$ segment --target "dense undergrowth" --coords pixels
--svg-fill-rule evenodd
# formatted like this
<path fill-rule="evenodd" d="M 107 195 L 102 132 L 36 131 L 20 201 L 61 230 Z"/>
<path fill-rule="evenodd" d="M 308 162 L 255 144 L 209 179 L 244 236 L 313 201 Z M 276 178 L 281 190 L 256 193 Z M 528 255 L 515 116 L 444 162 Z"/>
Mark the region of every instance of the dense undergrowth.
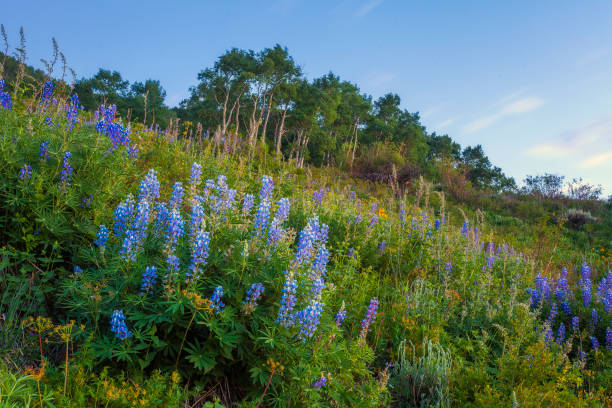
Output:
<path fill-rule="evenodd" d="M 609 406 L 612 402 L 612 278 L 609 253 L 576 250 L 560 225 L 544 221 L 527 224 L 446 205 L 443 192 L 432 192 L 424 180 L 414 192 L 355 180 L 334 169 L 298 168 L 269 156 L 263 146 L 179 137 L 175 132 L 124 125 L 109 107 L 94 113 L 81 112 L 76 97 L 63 102 L 21 100 L 8 96 L 12 105 L 0 109 L 0 261 L 1 327 L 0 406 L 150 406 L 310 406 L 408 407 L 487 406 Z"/>

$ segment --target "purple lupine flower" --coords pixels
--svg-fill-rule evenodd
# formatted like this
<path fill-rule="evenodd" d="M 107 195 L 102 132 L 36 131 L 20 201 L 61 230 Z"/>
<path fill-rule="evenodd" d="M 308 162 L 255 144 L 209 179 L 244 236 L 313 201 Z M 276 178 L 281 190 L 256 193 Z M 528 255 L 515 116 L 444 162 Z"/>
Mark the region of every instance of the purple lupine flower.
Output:
<path fill-rule="evenodd" d="M 11 110 L 12 108 L 12 104 L 11 97 L 9 93 L 10 92 L 4 92 L 4 89 L 5 83 L 3 79 L 0 79 L 0 105 L 3 109 L 7 110 Z"/>
<path fill-rule="evenodd" d="M 204 209 L 201 203 L 201 198 L 197 195 L 194 200 L 194 203 L 191 210 L 191 216 L 189 225 L 191 241 L 193 242 L 197 233 L 202 227 L 202 222 L 204 218 Z"/>
<path fill-rule="evenodd" d="M 140 292 L 140 296 L 152 293 L 156 282 L 157 276 L 157 270 L 155 266 L 150 266 L 145 268 L 143 275 Z"/>
<path fill-rule="evenodd" d="M 378 249 L 378 254 L 379 256 L 382 255 L 385 250 L 386 246 L 386 242 L 385 241 L 381 241 L 379 244 Z"/>
<path fill-rule="evenodd" d="M 160 197 L 160 184 L 157 178 L 156 170 L 150 169 L 143 179 L 139 184 L 139 193 L 137 197 L 138 201 L 146 201 L 152 203 L 156 199 Z"/>
<path fill-rule="evenodd" d="M 342 304 L 335 317 L 335 321 L 336 327 L 340 327 L 344 321 L 346 317 L 345 303 L 343 300 Z"/>
<path fill-rule="evenodd" d="M 360 223 L 361 222 L 363 217 L 361 215 L 357 215 L 352 223 L 356 225 Z"/>
<path fill-rule="evenodd" d="M 125 323 L 125 317 L 122 310 L 115 310 L 111 316 L 111 320 L 110 322 L 111 328 L 111 332 L 115 334 L 115 338 L 116 337 L 123 341 L 124 340 L 132 336 L 132 334 L 127 327 Z"/>
<path fill-rule="evenodd" d="M 155 208 L 156 216 L 156 220 L 154 230 L 155 234 L 158 235 L 163 231 L 167 230 L 169 216 L 169 212 L 166 203 L 161 202 L 156 204 L 156 210 Z"/>
<path fill-rule="evenodd" d="M 404 201 L 401 201 L 400 204 L 400 214 L 399 212 L 400 223 L 403 225 L 405 221 L 406 210 L 406 206 Z"/>
<path fill-rule="evenodd" d="M 553 341 L 553 332 L 551 328 L 549 327 L 548 327 L 545 332 L 544 342 L 548 345 Z"/>
<path fill-rule="evenodd" d="M 490 271 L 493 267 L 495 262 L 495 256 L 491 255 L 488 257 L 487 258 L 487 266 Z"/>
<path fill-rule="evenodd" d="M 184 221 L 181 216 L 180 212 L 174 209 L 169 212 L 167 229 L 166 230 L 166 248 L 173 250 L 179 238 L 183 235 L 184 231 Z"/>
<path fill-rule="evenodd" d="M 184 194 L 184 190 L 181 182 L 176 182 L 173 186 L 173 191 L 171 197 L 169 201 L 169 205 L 170 209 L 174 210 L 178 210 L 180 207 L 182 203 Z"/>
<path fill-rule="evenodd" d="M 102 251 L 104 251 L 106 244 L 108 238 L 109 232 L 108 228 L 103 224 L 99 226 L 99 230 L 97 234 L 97 238 L 94 242 L 95 245 L 99 247 Z"/>
<path fill-rule="evenodd" d="M 81 275 L 79 274 L 83 273 L 83 269 L 80 267 L 76 265 L 73 268 L 74 275 Z"/>
<path fill-rule="evenodd" d="M 320 319 L 322 312 L 323 303 L 318 300 L 314 299 L 307 307 L 296 314 L 295 318 L 299 324 L 299 329 L 298 338 L 305 341 L 313 336 L 320 322 Z"/>
<path fill-rule="evenodd" d="M 378 208 L 378 204 L 377 202 L 373 202 L 371 206 L 370 212 L 372 213 L 370 214 L 375 214 Z"/>
<path fill-rule="evenodd" d="M 469 225 L 468 221 L 464 221 L 464 223 L 461 232 L 462 235 L 467 238 L 469 229 Z"/>
<path fill-rule="evenodd" d="M 48 147 L 50 143 L 51 142 L 45 141 L 40 143 L 40 151 L 39 155 L 40 157 L 40 161 L 46 162 L 49 156 L 48 151 Z"/>
<path fill-rule="evenodd" d="M 314 190 L 312 198 L 314 203 L 318 205 L 321 205 L 326 191 L 324 188 L 320 188 L 319 190 Z"/>
<path fill-rule="evenodd" d="M 43 108 L 43 111 L 46 111 L 53 95 L 54 85 L 55 84 L 51 81 L 46 81 L 44 85 L 43 90 L 41 97 L 40 103 Z"/>
<path fill-rule="evenodd" d="M 379 219 L 377 215 L 373 215 L 369 222 L 368 227 L 371 228 L 375 227 L 378 222 Z"/>
<path fill-rule="evenodd" d="M 316 242 L 321 240 L 321 230 L 322 226 L 317 217 L 314 217 L 309 219 L 308 223 L 300 233 L 298 241 L 298 246 L 292 267 L 297 268 L 303 265 L 309 264 L 314 252 Z"/>
<path fill-rule="evenodd" d="M 327 381 L 327 377 L 322 375 L 321 377 L 314 382 L 313 387 L 314 388 L 318 390 L 319 390 L 326 385 Z"/>
<path fill-rule="evenodd" d="M 313 280 L 324 277 L 326 274 L 326 269 L 330 254 L 325 245 L 321 245 L 317 250 L 314 261 L 313 260 L 312 267 L 310 273 L 311 277 Z"/>
<path fill-rule="evenodd" d="M 78 118 L 78 111 L 82 108 L 80 102 L 79 98 L 77 94 L 73 94 L 70 103 L 67 108 L 66 117 L 67 126 L 69 131 L 72 130 Z"/>
<path fill-rule="evenodd" d="M 578 316 L 574 316 L 572 319 L 572 331 L 574 332 L 578 332 L 580 327 L 579 322 L 580 320 Z"/>
<path fill-rule="evenodd" d="M 217 286 L 219 287 L 216 287 L 211 298 L 210 299 L 212 309 L 217 313 L 219 313 L 224 310 L 225 305 L 223 301 L 221 300 L 224 294 L 224 292 L 222 286 Z"/>
<path fill-rule="evenodd" d="M 552 325 L 556 317 L 558 312 L 557 309 L 557 304 L 555 303 L 553 303 L 551 307 L 550 313 L 548 318 L 548 322 Z"/>
<path fill-rule="evenodd" d="M 270 221 L 271 207 L 270 200 L 266 197 L 259 203 L 256 212 L 255 219 L 253 229 L 254 229 L 253 234 L 255 238 L 259 238 L 265 235 L 265 234 L 268 229 L 268 225 Z"/>
<path fill-rule="evenodd" d="M 283 233 L 282 223 L 288 218 L 289 213 L 290 201 L 286 198 L 282 198 L 277 203 L 278 207 L 272 220 L 268 233 L 268 246 L 272 248 L 276 247 L 276 246 L 282 237 Z"/>
<path fill-rule="evenodd" d="M 70 164 L 69 160 L 71 156 L 71 152 L 65 152 L 63 159 L 62 169 L 60 173 L 61 185 L 62 190 L 66 190 L 70 183 L 72 175 L 73 169 Z"/>
<path fill-rule="evenodd" d="M 434 228 L 435 230 L 439 230 L 441 227 L 441 221 L 438 219 L 436 219 L 434 224 Z"/>
<path fill-rule="evenodd" d="M 355 249 L 352 247 L 348 249 L 348 251 L 347 256 L 351 258 L 356 258 Z"/>
<path fill-rule="evenodd" d="M 378 307 L 378 301 L 376 298 L 372 298 L 369 305 L 366 315 L 361 324 L 362 330 L 361 328 L 360 338 L 365 339 L 370 326 L 375 320 Z"/>
<path fill-rule="evenodd" d="M 114 214 L 114 220 L 113 231 L 115 235 L 119 237 L 125 233 L 130 223 L 134 213 L 135 208 L 134 201 L 130 194 L 126 199 L 116 207 Z"/>
<path fill-rule="evenodd" d="M 150 222 L 151 215 L 149 202 L 143 200 L 143 201 L 138 202 L 134 219 L 131 229 L 136 236 L 138 245 L 138 250 L 142 245 L 146 238 L 148 226 Z"/>
<path fill-rule="evenodd" d="M 287 277 L 282 291 L 282 295 L 280 303 L 280 307 L 276 322 L 282 326 L 288 328 L 293 326 L 295 322 L 295 315 L 292 313 L 296 303 L 296 297 L 297 285 L 291 273 L 287 273 Z"/>
<path fill-rule="evenodd" d="M 250 213 L 252 208 L 254 204 L 254 196 L 251 194 L 246 194 L 244 197 L 243 201 L 242 214 L 246 216 Z"/>
<path fill-rule="evenodd" d="M 195 190 L 200 183 L 201 181 L 202 166 L 199 163 L 195 162 L 192 165 L 190 175 L 190 184 L 191 188 L 195 191 Z"/>
<path fill-rule="evenodd" d="M 569 316 L 571 313 L 571 305 L 569 301 L 568 300 L 564 300 L 561 304 L 561 308 L 563 311 L 565 315 Z"/>
<path fill-rule="evenodd" d="M 19 178 L 23 181 L 30 179 L 32 172 L 31 166 L 28 164 L 24 164 L 24 166 L 20 169 L 19 174 Z"/>
<path fill-rule="evenodd" d="M 559 326 L 557 334 L 556 342 L 559 344 L 563 343 L 565 335 L 565 327 L 564 323 L 561 323 Z"/>
<path fill-rule="evenodd" d="M 136 262 L 136 257 L 139 247 L 139 238 L 132 229 L 128 229 L 126 233 L 122 243 L 122 248 L 120 251 L 120 253 L 126 262 Z"/>
<path fill-rule="evenodd" d="M 592 349 L 596 351 L 600 348 L 599 343 L 596 337 L 592 336 L 591 338 L 592 348 Z"/>
<path fill-rule="evenodd" d="M 264 290 L 264 285 L 261 283 L 253 283 L 249 288 L 246 293 L 246 298 L 243 303 L 243 308 L 245 313 L 248 314 L 253 312 L 257 306 L 260 298 L 263 294 Z"/>
<path fill-rule="evenodd" d="M 265 175 L 261 177 L 261 181 L 262 185 L 260 190 L 259 197 L 260 201 L 262 201 L 266 199 L 270 200 L 274 186 L 274 182 L 272 178 L 268 176 Z"/>
<path fill-rule="evenodd" d="M 206 265 L 209 252 L 210 238 L 210 234 L 200 229 L 196 234 L 194 239 L 194 243 L 191 256 L 191 264 L 189 268 L 191 272 L 187 272 L 187 280 L 196 279 L 199 277 L 199 267 Z"/>
<path fill-rule="evenodd" d="M 596 309 L 593 308 L 591 311 L 591 325 L 594 329 L 596 327 L 599 320 L 599 317 L 597 313 Z"/>
<path fill-rule="evenodd" d="M 180 269 L 180 260 L 175 254 L 171 253 L 167 256 L 168 271 L 179 271 Z"/>
<path fill-rule="evenodd" d="M 585 308 L 587 309 L 590 307 L 591 297 L 591 289 L 590 282 L 587 286 L 585 283 L 582 287 L 583 303 Z"/>
<path fill-rule="evenodd" d="M 608 350 L 612 349 L 612 328 L 608 327 L 606 330 L 605 339 L 606 343 L 606 347 Z"/>

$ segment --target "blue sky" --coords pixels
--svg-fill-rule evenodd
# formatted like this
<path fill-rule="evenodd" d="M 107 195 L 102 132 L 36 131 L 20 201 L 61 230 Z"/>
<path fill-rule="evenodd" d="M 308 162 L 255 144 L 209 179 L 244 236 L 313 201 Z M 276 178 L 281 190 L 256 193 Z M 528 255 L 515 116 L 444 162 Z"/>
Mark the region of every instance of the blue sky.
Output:
<path fill-rule="evenodd" d="M 338 1 L 290 0 L 262 1 L 160 1 L 136 2 L 107 0 L 103 2 L 63 1 L 13 1 L 3 5 L 0 20 L 6 27 L 13 45 L 17 42 L 19 25 L 25 28 L 30 64 L 50 55 L 50 38 L 54 36 L 78 76 L 91 76 L 101 67 L 120 71 L 128 80 L 160 79 L 168 94 L 168 104 L 175 104 L 185 97 L 199 70 L 210 65 L 229 47 L 260 49 L 279 43 L 286 46 L 310 79 L 331 71 L 360 86 L 362 91 L 377 97 L 391 91 L 401 95 L 403 108 L 421 113 L 423 124 L 431 131 L 448 134 L 464 146 L 481 143 L 492 162 L 519 181 L 527 174 L 553 172 L 603 185 L 607 194 L 612 194 L 612 1 L 430 1 L 352 0 Z"/>

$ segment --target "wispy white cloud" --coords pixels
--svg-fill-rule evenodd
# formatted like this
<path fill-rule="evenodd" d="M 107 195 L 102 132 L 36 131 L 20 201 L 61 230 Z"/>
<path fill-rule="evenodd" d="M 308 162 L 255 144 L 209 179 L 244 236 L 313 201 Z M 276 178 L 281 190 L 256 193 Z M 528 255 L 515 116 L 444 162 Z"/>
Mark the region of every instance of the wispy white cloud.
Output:
<path fill-rule="evenodd" d="M 580 163 L 580 167 L 585 168 L 599 167 L 606 164 L 612 166 L 612 151 L 608 151 L 600 154 L 596 154 L 584 160 Z"/>
<path fill-rule="evenodd" d="M 506 117 L 527 113 L 536 109 L 543 105 L 545 101 L 541 98 L 531 96 L 533 97 L 525 97 L 511 102 L 507 101 L 502 107 L 492 114 L 480 118 L 468 123 L 464 128 L 465 133 L 472 133 L 481 130 Z"/>
<path fill-rule="evenodd" d="M 548 142 L 538 144 L 529 148 L 524 152 L 528 155 L 543 158 L 558 158 L 570 156 L 575 154 L 590 155 L 590 157 L 581 163 L 582 167 L 592 167 L 604 163 L 608 157 L 605 153 L 599 153 L 597 149 L 601 149 L 600 140 L 612 140 L 612 117 L 608 117 L 603 119 L 572 130 L 565 133 L 559 137 Z"/>
<path fill-rule="evenodd" d="M 370 0 L 359 8 L 356 12 L 355 15 L 357 17 L 363 17 L 370 13 L 371 12 L 380 5 L 383 1 L 384 0 Z"/>
<path fill-rule="evenodd" d="M 443 128 L 448 126 L 455 122 L 455 119 L 451 118 L 452 119 L 448 119 L 442 122 L 437 125 L 436 124 L 436 128 Z"/>

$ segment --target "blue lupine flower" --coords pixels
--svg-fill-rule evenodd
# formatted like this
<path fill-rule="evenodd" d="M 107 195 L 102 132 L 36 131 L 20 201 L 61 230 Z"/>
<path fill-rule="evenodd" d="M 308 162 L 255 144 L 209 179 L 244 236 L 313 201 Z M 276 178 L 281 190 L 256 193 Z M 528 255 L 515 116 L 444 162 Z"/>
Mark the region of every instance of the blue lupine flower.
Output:
<path fill-rule="evenodd" d="M 42 106 L 44 111 L 46 111 L 49 103 L 53 95 L 54 83 L 51 81 L 46 81 L 44 85 L 40 103 Z"/>
<path fill-rule="evenodd" d="M 201 203 L 201 198 L 197 195 L 194 200 L 194 204 L 193 204 L 191 212 L 191 216 L 189 226 L 191 241 L 195 240 L 196 234 L 200 230 L 202 226 L 202 222 L 204 218 L 204 209 Z"/>
<path fill-rule="evenodd" d="M 557 315 L 557 307 L 556 303 L 553 303 L 551 307 L 550 313 L 548 318 L 548 322 L 552 325 Z"/>
<path fill-rule="evenodd" d="M 591 297 L 591 288 L 590 284 L 586 285 L 586 284 L 582 286 L 582 290 L 583 300 L 584 307 L 588 309 L 590 307 Z"/>
<path fill-rule="evenodd" d="M 44 162 L 48 159 L 49 155 L 48 154 L 48 147 L 50 143 L 51 142 L 45 141 L 40 143 L 40 160 Z"/>
<path fill-rule="evenodd" d="M 324 188 L 320 188 L 322 189 L 316 190 L 314 191 L 312 197 L 315 204 L 321 205 L 326 191 Z"/>
<path fill-rule="evenodd" d="M 292 266 L 296 268 L 302 265 L 309 263 L 313 255 L 315 244 L 320 239 L 320 231 L 321 225 L 320 225 L 317 217 L 312 217 L 299 235 L 298 246 Z"/>
<path fill-rule="evenodd" d="M 447 279 L 451 277 L 450 276 L 452 272 L 452 264 L 449 262 L 447 262 L 444 268 Z"/>
<path fill-rule="evenodd" d="M 146 294 L 149 294 L 153 292 L 153 288 L 155 285 L 157 277 L 157 270 L 155 266 L 150 266 L 145 268 L 142 279 L 140 295 L 142 296 Z"/>
<path fill-rule="evenodd" d="M 369 228 L 371 228 L 375 227 L 378 222 L 379 219 L 377 215 L 373 215 L 368 225 Z"/>
<path fill-rule="evenodd" d="M 363 217 L 361 215 L 357 215 L 352 223 L 356 225 L 360 223 L 361 222 Z"/>
<path fill-rule="evenodd" d="M 181 216 L 180 212 L 174 209 L 169 212 L 167 229 L 166 232 L 166 248 L 173 249 L 178 241 L 179 238 L 183 235 L 184 231 L 184 221 Z"/>
<path fill-rule="evenodd" d="M 599 320 L 599 318 L 596 309 L 593 308 L 591 311 L 591 325 L 592 327 L 596 327 Z"/>
<path fill-rule="evenodd" d="M 91 201 L 93 198 L 93 197 L 90 193 L 90 195 L 83 198 L 82 200 L 81 207 L 84 207 L 89 208 L 91 203 Z"/>
<path fill-rule="evenodd" d="M 317 300 L 313 300 L 305 309 L 298 312 L 295 317 L 299 324 L 299 329 L 298 338 L 304 341 L 313 336 L 320 322 L 320 319 L 322 312 L 323 303 Z"/>
<path fill-rule="evenodd" d="M 178 257 L 172 253 L 171 253 L 167 255 L 168 270 L 171 271 L 179 271 L 180 269 L 180 261 Z"/>
<path fill-rule="evenodd" d="M 612 350 L 612 328 L 608 327 L 606 330 L 605 338 L 606 342 L 606 348 L 610 350 L 611 348 Z"/>
<path fill-rule="evenodd" d="M 564 314 L 569 316 L 571 313 L 571 305 L 569 301 L 568 300 L 564 300 L 561 304 L 561 309 L 563 310 Z"/>
<path fill-rule="evenodd" d="M 346 317 L 345 304 L 345 302 L 343 301 L 341 306 L 335 317 L 335 323 L 337 327 L 341 326 L 341 325 L 344 321 Z"/>
<path fill-rule="evenodd" d="M 140 181 L 139 188 L 138 201 L 146 201 L 152 203 L 156 199 L 160 197 L 160 184 L 157 178 L 156 172 L 154 169 L 150 169 L 141 182 Z"/>
<path fill-rule="evenodd" d="M 348 251 L 347 256 L 351 258 L 356 258 L 355 249 L 352 247 L 348 249 Z"/>
<path fill-rule="evenodd" d="M 369 305 L 366 315 L 361 324 L 362 330 L 361 328 L 360 338 L 365 339 L 370 326 L 375 320 L 378 307 L 379 306 L 377 298 L 372 298 Z"/>
<path fill-rule="evenodd" d="M 558 329 L 556 341 L 559 344 L 563 343 L 565 335 L 565 327 L 564 323 L 561 323 Z"/>
<path fill-rule="evenodd" d="M 0 105 L 3 109 L 7 110 L 11 110 L 12 108 L 12 103 L 10 94 L 8 92 L 4 92 L 4 89 L 5 83 L 3 79 L 0 79 Z"/>
<path fill-rule="evenodd" d="M 19 178 L 24 181 L 30 179 L 32 172 L 31 166 L 28 164 L 24 164 L 24 165 L 20 170 L 19 174 Z"/>
<path fill-rule="evenodd" d="M 142 245 L 146 238 L 148 225 L 149 225 L 151 215 L 150 210 L 149 202 L 143 200 L 143 201 L 138 202 L 134 219 L 134 221 L 131 228 L 137 239 L 138 247 L 142 246 Z"/>
<path fill-rule="evenodd" d="M 386 247 L 386 243 L 385 241 L 381 241 L 379 244 L 378 249 L 378 254 L 380 257 L 384 251 Z"/>
<path fill-rule="evenodd" d="M 280 307 L 276 322 L 282 326 L 287 328 L 293 326 L 295 322 L 295 317 L 292 313 L 296 303 L 296 297 L 297 285 L 291 273 L 287 273 L 287 277 L 282 291 L 282 295 L 280 303 Z"/>
<path fill-rule="evenodd" d="M 592 348 L 592 349 L 596 351 L 600 348 L 599 343 L 596 337 L 592 336 L 591 338 Z"/>
<path fill-rule="evenodd" d="M 198 185 L 200 184 L 201 180 L 202 167 L 199 163 L 195 162 L 192 165 L 191 169 L 190 178 L 190 185 L 194 192 Z"/>
<path fill-rule="evenodd" d="M 257 238 L 264 236 L 265 232 L 267 231 L 270 220 L 271 206 L 270 200 L 266 197 L 259 203 L 256 212 L 255 219 L 253 229 L 254 227 L 254 237 Z"/>
<path fill-rule="evenodd" d="M 122 247 L 120 253 L 125 261 L 130 262 L 135 262 L 137 253 L 139 248 L 139 238 L 132 229 L 128 229 L 123 240 Z"/>
<path fill-rule="evenodd" d="M 51 128 L 53 126 L 53 122 L 51 117 L 45 117 L 44 122 L 47 126 L 47 127 Z"/>
<path fill-rule="evenodd" d="M 181 182 L 176 182 L 173 186 L 173 191 L 171 197 L 169 201 L 169 205 L 170 209 L 175 210 L 179 209 L 182 203 L 183 198 L 184 194 L 184 190 Z"/>
<path fill-rule="evenodd" d="M 434 228 L 435 230 L 439 230 L 441 226 L 441 221 L 438 219 L 436 219 L 434 224 Z"/>
<path fill-rule="evenodd" d="M 551 328 L 549 326 L 545 332 L 545 335 L 544 340 L 548 346 L 553 340 L 553 332 Z"/>
<path fill-rule="evenodd" d="M 578 354 L 580 360 L 585 361 L 587 357 L 587 354 L 583 351 L 581 350 Z"/>
<path fill-rule="evenodd" d="M 97 238 L 94 242 L 94 244 L 104 250 L 108 238 L 109 232 L 108 228 L 103 224 L 99 226 L 99 230 L 97 234 Z"/>
<path fill-rule="evenodd" d="M 253 283 L 249 288 L 246 293 L 246 298 L 243 303 L 243 307 L 246 314 L 252 313 L 257 306 L 258 302 L 264 291 L 264 285 L 261 283 Z"/>
<path fill-rule="evenodd" d="M 156 204 L 156 221 L 154 230 L 156 235 L 159 235 L 162 231 L 166 231 L 168 226 L 169 212 L 166 203 L 161 202 Z"/>
<path fill-rule="evenodd" d="M 311 277 L 313 280 L 319 278 L 326 276 L 326 267 L 329 260 L 329 256 L 330 254 L 325 245 L 321 245 L 317 250 L 312 266 L 311 273 Z"/>
<path fill-rule="evenodd" d="M 113 231 L 115 235 L 119 237 L 125 233 L 127 229 L 131 222 L 134 212 L 135 208 L 134 201 L 131 195 L 129 195 L 124 202 L 120 203 L 116 208 L 114 214 L 114 220 Z"/>
<path fill-rule="evenodd" d="M 67 108 L 66 119 L 69 131 L 72 130 L 78 118 L 78 112 L 81 108 L 80 100 L 77 94 L 72 94 L 71 101 Z"/>
<path fill-rule="evenodd" d="M 71 179 L 73 170 L 69 162 L 71 156 L 71 152 L 66 152 L 64 153 L 62 169 L 60 173 L 61 184 L 61 188 L 65 190 L 69 186 Z"/>
<path fill-rule="evenodd" d="M 192 250 L 191 259 L 190 272 L 187 272 L 187 279 L 190 280 L 193 278 L 196 279 L 199 277 L 199 267 L 206 265 L 209 253 L 210 235 L 207 231 L 200 230 L 195 234 L 194 244 Z"/>
<path fill-rule="evenodd" d="M 251 194 L 246 194 L 244 197 L 242 211 L 244 216 L 249 215 L 254 204 L 254 196 Z"/>
<path fill-rule="evenodd" d="M 110 323 L 111 327 L 110 331 L 116 335 L 114 336 L 120 339 L 120 340 L 124 340 L 128 338 L 133 336 L 127 327 L 125 323 L 125 317 L 122 310 L 115 310 L 111 316 L 111 319 Z"/>
<path fill-rule="evenodd" d="M 317 379 L 313 385 L 314 388 L 318 390 L 325 386 L 327 382 L 327 377 L 326 377 L 322 375 L 318 380 Z"/>
<path fill-rule="evenodd" d="M 578 316 L 574 316 L 572 319 L 572 329 L 574 332 L 578 332 L 580 327 L 579 326 L 579 322 L 580 320 Z"/>
<path fill-rule="evenodd" d="M 224 292 L 222 286 L 217 286 L 219 287 L 216 287 L 210 300 L 212 309 L 217 313 L 221 312 L 224 309 L 225 305 L 221 299 L 223 296 Z"/>
<path fill-rule="evenodd" d="M 557 281 L 556 287 L 555 294 L 558 300 L 562 300 L 571 293 L 567 277 L 567 272 L 566 268 L 563 268 L 561 273 Z"/>
<path fill-rule="evenodd" d="M 76 265 L 73 267 L 73 271 L 75 275 L 79 275 L 79 274 L 83 273 L 83 269 L 80 267 Z"/>
<path fill-rule="evenodd" d="M 268 176 L 265 175 L 261 177 L 261 182 L 262 184 L 259 195 L 259 200 L 262 201 L 266 199 L 271 199 L 272 192 L 274 187 L 274 182 L 272 178 Z"/>
<path fill-rule="evenodd" d="M 464 221 L 464 223 L 461 232 L 463 236 L 467 238 L 468 235 L 469 225 L 468 221 Z"/>
<path fill-rule="evenodd" d="M 371 206 L 371 208 L 370 212 L 373 214 L 375 214 L 378 208 L 378 204 L 377 202 L 373 202 Z"/>

